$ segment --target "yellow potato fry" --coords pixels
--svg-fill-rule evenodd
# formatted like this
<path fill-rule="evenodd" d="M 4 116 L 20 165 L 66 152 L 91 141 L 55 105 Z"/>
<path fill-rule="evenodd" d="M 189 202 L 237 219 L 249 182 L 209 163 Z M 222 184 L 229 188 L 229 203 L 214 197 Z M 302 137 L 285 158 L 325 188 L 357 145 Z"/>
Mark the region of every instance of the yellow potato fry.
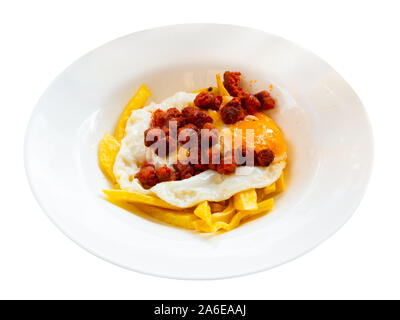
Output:
<path fill-rule="evenodd" d="M 227 231 L 229 231 L 237 227 L 243 219 L 247 217 L 256 215 L 261 213 L 265 213 L 269 211 L 273 208 L 274 202 L 272 198 L 270 198 L 259 203 L 258 210 L 240 211 L 234 215 L 230 223 L 229 224 L 222 222 L 218 222 L 214 224 L 218 231 L 218 229 L 223 229 Z"/>
<path fill-rule="evenodd" d="M 221 77 L 218 73 L 216 76 L 217 84 L 217 86 L 219 90 L 220 95 L 224 96 L 228 96 L 230 95 L 224 86 L 222 80 L 221 81 Z"/>
<path fill-rule="evenodd" d="M 243 219 L 251 215 L 251 213 L 243 211 L 240 211 L 234 216 L 229 224 L 222 222 L 218 222 L 214 225 L 218 229 L 222 229 L 226 231 L 229 231 L 239 226 L 239 225 L 242 220 Z"/>
<path fill-rule="evenodd" d="M 175 210 L 159 208 L 142 204 L 135 204 L 122 201 L 115 200 L 108 198 L 107 200 L 111 203 L 123 209 L 128 211 L 133 214 L 137 215 L 144 218 L 150 217 L 166 223 L 174 225 L 182 228 L 189 229 L 194 229 L 193 221 L 202 221 L 184 208 L 183 211 L 175 211 Z"/>
<path fill-rule="evenodd" d="M 263 213 L 272 209 L 274 204 L 274 202 L 273 198 L 268 198 L 270 199 L 267 199 L 258 203 L 258 209 L 254 210 L 252 210 L 249 212 L 253 215 Z"/>
<path fill-rule="evenodd" d="M 212 215 L 212 223 L 221 222 L 226 222 L 228 223 L 232 218 L 236 211 L 234 208 L 228 212 L 222 212 L 215 214 Z"/>
<path fill-rule="evenodd" d="M 234 201 L 234 205 L 237 210 L 255 210 L 258 208 L 257 201 L 257 194 L 254 188 L 247 190 L 238 193 L 233 196 Z"/>
<path fill-rule="evenodd" d="M 156 219 L 175 226 L 191 230 L 195 229 L 195 221 L 202 221 L 191 213 L 189 213 L 178 211 L 167 209 L 154 207 L 150 207 L 145 205 L 138 205 L 138 208 L 152 217 Z"/>
<path fill-rule="evenodd" d="M 226 230 L 224 231 L 229 231 L 235 228 L 240 224 L 241 220 L 251 215 L 251 211 L 241 211 L 237 213 L 233 216 L 233 217 L 229 223 L 224 221 L 218 221 L 211 225 L 209 225 L 202 220 L 200 221 L 195 221 L 194 223 L 194 227 L 198 230 L 207 233 L 212 233 L 216 232 L 221 229 Z"/>
<path fill-rule="evenodd" d="M 216 232 L 221 229 L 226 230 L 224 231 L 229 231 L 239 226 L 240 222 L 245 218 L 268 212 L 273 208 L 274 202 L 272 198 L 259 202 L 258 209 L 254 210 L 243 211 L 239 211 L 234 215 L 229 223 L 226 221 L 217 221 L 210 225 L 209 225 L 203 221 L 195 221 L 194 224 L 195 229 L 201 231 L 201 232 L 212 233 Z"/>
<path fill-rule="evenodd" d="M 215 94 L 219 94 L 219 89 L 215 87 L 206 87 L 208 88 L 203 88 L 192 92 L 195 93 L 199 93 L 205 91 L 205 92 L 209 92 Z"/>
<path fill-rule="evenodd" d="M 231 198 L 228 205 L 223 211 L 214 213 L 212 215 L 212 222 L 214 223 L 220 221 L 225 222 L 229 222 L 236 210 L 233 204 L 233 199 Z"/>
<path fill-rule="evenodd" d="M 236 211 L 237 210 L 233 209 L 229 212 L 223 213 L 221 212 L 217 215 L 213 215 L 212 217 L 212 221 L 213 223 L 220 222 L 224 222 L 229 223 L 234 215 Z"/>
<path fill-rule="evenodd" d="M 220 212 L 224 210 L 225 208 L 225 206 L 219 203 L 214 202 L 210 202 L 209 204 L 211 209 L 211 212 L 214 213 Z"/>
<path fill-rule="evenodd" d="M 115 185 L 116 181 L 113 171 L 113 168 L 115 160 L 120 148 L 120 143 L 112 136 L 106 132 L 100 142 L 98 150 L 98 156 L 99 166 L 107 178 Z"/>
<path fill-rule="evenodd" d="M 161 199 L 148 195 L 143 194 L 135 192 L 131 192 L 122 190 L 102 190 L 110 199 L 117 201 L 123 201 L 135 203 L 145 204 L 158 207 L 170 209 L 182 210 L 182 208 L 178 208 L 166 202 Z"/>
<path fill-rule="evenodd" d="M 207 110 L 206 113 L 213 119 L 213 123 L 215 127 L 219 130 L 221 130 L 223 128 L 224 124 L 221 117 L 219 112 L 214 110 Z"/>
<path fill-rule="evenodd" d="M 276 182 L 276 191 L 279 193 L 284 191 L 285 190 L 285 186 L 284 171 L 282 171 L 282 173 L 278 180 Z"/>
<path fill-rule="evenodd" d="M 203 232 L 210 233 L 216 232 L 218 230 L 215 226 L 215 223 L 220 222 L 229 223 L 229 222 L 232 218 L 236 210 L 235 209 L 233 203 L 233 199 L 231 198 L 228 205 L 223 211 L 214 213 L 211 216 L 212 220 L 212 224 L 209 224 L 203 220 L 195 221 L 194 224 L 195 229 Z"/>
<path fill-rule="evenodd" d="M 230 198 L 228 204 L 225 208 L 225 209 L 219 212 L 214 212 L 216 213 L 211 214 L 212 220 L 213 222 L 222 221 L 229 221 L 232 216 L 235 212 L 236 210 L 234 205 L 233 204 L 233 198 Z"/>
<path fill-rule="evenodd" d="M 256 188 L 257 197 L 257 201 L 259 202 L 265 199 L 264 190 L 264 188 Z"/>
<path fill-rule="evenodd" d="M 264 188 L 263 189 L 263 194 L 266 195 L 270 194 L 276 191 L 276 183 L 272 183 L 272 184 Z"/>
<path fill-rule="evenodd" d="M 142 84 L 136 93 L 131 99 L 125 108 L 120 118 L 116 127 L 114 135 L 117 140 L 120 142 L 125 135 L 126 124 L 129 119 L 131 115 L 132 111 L 140 108 L 144 106 L 146 101 L 150 97 L 151 93 L 147 86 L 144 84 Z"/>
<path fill-rule="evenodd" d="M 231 101 L 233 98 L 232 96 L 223 96 L 222 104 L 225 104 Z"/>
<path fill-rule="evenodd" d="M 198 220 L 193 222 L 193 228 L 196 230 L 206 233 L 213 233 L 217 231 L 217 230 L 214 225 L 208 225 L 205 221 L 198 219 Z"/>
<path fill-rule="evenodd" d="M 204 201 L 197 205 L 197 206 L 194 211 L 194 215 L 198 217 L 204 221 L 209 225 L 211 225 L 212 222 L 211 209 L 208 203 L 208 201 Z"/>

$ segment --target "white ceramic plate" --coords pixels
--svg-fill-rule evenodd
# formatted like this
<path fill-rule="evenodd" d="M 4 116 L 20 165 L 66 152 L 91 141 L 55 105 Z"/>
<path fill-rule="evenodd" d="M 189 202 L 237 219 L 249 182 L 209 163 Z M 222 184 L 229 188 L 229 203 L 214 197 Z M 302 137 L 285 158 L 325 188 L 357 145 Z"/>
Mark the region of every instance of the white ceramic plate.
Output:
<path fill-rule="evenodd" d="M 135 33 L 111 42 L 89 53 L 73 64 L 58 77 L 44 94 L 35 109 L 26 135 L 25 154 L 26 169 L 34 193 L 43 209 L 57 226 L 69 237 L 81 246 L 99 257 L 129 269 L 163 277 L 190 279 L 212 279 L 244 275 L 273 267 L 302 255 L 330 236 L 349 219 L 361 200 L 370 174 L 373 154 L 372 134 L 367 115 L 359 99 L 348 84 L 327 64 L 311 53 L 284 39 L 256 30 L 235 26 L 207 24 L 171 26 Z M 112 132 L 119 116 L 125 105 L 141 83 L 146 83 L 152 92 L 153 101 L 160 101 L 178 91 L 189 91 L 215 84 L 215 74 L 227 70 L 239 70 L 245 75 L 245 80 L 256 80 L 252 90 L 263 89 L 273 84 L 273 95 L 278 98 L 278 105 L 271 115 L 282 128 L 289 146 L 288 186 L 286 191 L 276 198 L 276 206 L 270 214 L 246 224 L 232 231 L 218 236 L 202 235 L 169 226 L 132 214 L 104 201 L 101 190 L 109 186 L 97 164 L 97 145 L 105 131 Z"/>

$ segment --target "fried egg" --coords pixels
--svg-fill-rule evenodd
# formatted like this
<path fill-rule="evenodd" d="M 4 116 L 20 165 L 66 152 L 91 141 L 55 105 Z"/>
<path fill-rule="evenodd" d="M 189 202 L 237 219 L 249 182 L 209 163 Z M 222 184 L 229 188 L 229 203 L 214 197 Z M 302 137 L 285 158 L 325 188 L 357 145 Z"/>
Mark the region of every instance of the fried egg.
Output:
<path fill-rule="evenodd" d="M 165 158 L 157 156 L 152 149 L 144 146 L 144 131 L 150 127 L 153 112 L 158 109 L 165 110 L 175 107 L 180 110 L 192 104 L 197 94 L 179 92 L 158 104 L 152 103 L 141 109 L 133 111 L 126 125 L 126 134 L 121 143 L 121 147 L 116 159 L 113 170 L 117 182 L 122 190 L 146 194 L 155 195 L 176 207 L 185 208 L 191 207 L 205 200 L 214 201 L 226 200 L 235 194 L 246 189 L 267 187 L 278 179 L 286 165 L 286 144 L 282 133 L 274 121 L 263 113 L 258 113 L 253 116 L 249 116 L 233 125 L 224 125 L 218 118 L 218 112 L 213 114 L 214 123 L 218 123 L 218 128 L 222 137 L 230 136 L 234 138 L 238 133 L 250 129 L 254 129 L 254 147 L 256 151 L 268 148 L 274 152 L 275 160 L 267 167 L 238 166 L 233 174 L 224 175 L 212 170 L 205 171 L 188 179 L 177 181 L 161 182 L 149 189 L 143 188 L 138 180 L 134 176 L 140 169 L 141 164 L 150 157 L 156 168 L 165 165 L 171 168 L 176 158 L 176 154 L 171 154 Z M 244 139 L 246 135 L 240 136 Z"/>

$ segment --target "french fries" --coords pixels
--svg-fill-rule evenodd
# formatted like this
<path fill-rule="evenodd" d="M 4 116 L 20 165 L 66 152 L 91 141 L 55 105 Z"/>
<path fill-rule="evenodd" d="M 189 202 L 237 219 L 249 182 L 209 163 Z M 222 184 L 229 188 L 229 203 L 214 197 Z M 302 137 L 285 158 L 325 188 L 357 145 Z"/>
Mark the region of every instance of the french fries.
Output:
<path fill-rule="evenodd" d="M 99 144 L 98 153 L 99 166 L 107 178 L 115 185 L 116 181 L 113 171 L 113 168 L 115 160 L 120 148 L 120 142 L 125 134 L 125 130 L 126 124 L 133 110 L 143 107 L 146 101 L 151 94 L 150 90 L 143 84 L 136 93 L 131 99 L 127 105 L 120 118 L 116 127 L 115 132 L 113 136 L 106 132 Z"/>
<path fill-rule="evenodd" d="M 240 210 L 255 210 L 258 208 L 257 201 L 257 194 L 254 188 L 247 190 L 238 193 L 233 196 L 234 204 L 235 209 Z"/>
<path fill-rule="evenodd" d="M 263 193 L 264 195 L 268 195 L 276 191 L 276 183 L 272 183 L 272 184 L 264 188 L 263 189 Z"/>
<path fill-rule="evenodd" d="M 276 182 L 276 192 L 280 193 L 284 191 L 285 189 L 285 184 L 284 171 L 282 171 L 282 173 L 278 180 Z"/>
<path fill-rule="evenodd" d="M 207 110 L 206 113 L 213 119 L 213 123 L 215 127 L 219 130 L 221 130 L 222 129 L 224 124 L 219 113 L 220 112 L 218 112 L 214 110 Z"/>
<path fill-rule="evenodd" d="M 272 198 L 263 201 L 259 203 L 258 209 L 255 210 L 239 211 L 233 216 L 230 222 L 218 221 L 210 225 L 206 223 L 202 220 L 193 222 L 195 229 L 208 233 L 212 233 L 216 232 L 221 229 L 227 231 L 229 231 L 239 226 L 240 222 L 247 217 L 254 216 L 258 214 L 267 213 L 273 208 L 274 203 Z"/>
<path fill-rule="evenodd" d="M 110 181 L 111 183 L 115 184 L 116 180 L 114 175 L 113 168 L 115 160 L 120 148 L 120 144 L 118 140 L 117 140 L 112 136 L 106 132 L 100 142 L 98 150 L 98 156 L 99 166 L 104 174 Z"/>
<path fill-rule="evenodd" d="M 179 227 L 187 229 L 192 230 L 196 229 L 195 224 L 196 221 L 202 221 L 197 217 L 192 213 L 183 213 L 179 211 L 162 208 L 155 207 L 151 207 L 146 205 L 138 205 L 138 208 L 152 217 L 163 222 Z"/>
<path fill-rule="evenodd" d="M 224 86 L 222 81 L 221 78 L 220 74 L 217 74 L 216 77 L 217 82 L 217 86 L 219 90 L 220 95 L 224 96 L 228 96 L 230 95 L 229 93 Z"/>
<path fill-rule="evenodd" d="M 140 193 L 121 190 L 103 190 L 104 193 L 110 198 L 115 201 L 123 201 L 142 204 L 169 209 L 181 210 L 182 209 L 171 205 L 168 203 L 158 198 Z"/>
<path fill-rule="evenodd" d="M 125 108 L 120 118 L 116 127 L 114 135 L 117 140 L 120 142 L 125 135 L 125 130 L 126 124 L 130 117 L 133 110 L 141 108 L 145 105 L 146 100 L 150 97 L 151 93 L 147 86 L 144 84 L 142 84 L 136 93 L 131 99 Z"/>
<path fill-rule="evenodd" d="M 108 197 L 110 202 L 115 203 L 132 203 L 137 208 L 143 212 L 156 219 L 175 226 L 191 230 L 196 230 L 207 233 L 213 233 L 219 230 L 229 231 L 239 226 L 243 219 L 261 214 L 267 213 L 273 208 L 274 202 L 272 198 L 267 199 L 257 203 L 257 209 L 251 210 L 237 210 L 234 205 L 234 200 L 231 198 L 227 207 L 222 212 L 211 213 L 211 209 L 208 201 L 204 201 L 198 205 L 195 209 L 183 209 L 174 207 L 158 198 L 138 193 L 129 192 L 120 190 L 103 190 Z M 134 213 L 134 209 L 128 210 Z M 129 208 L 124 206 L 125 209 Z"/>
<path fill-rule="evenodd" d="M 211 225 L 212 222 L 211 209 L 209 205 L 208 201 L 204 201 L 199 204 L 198 204 L 193 213 L 194 213 L 194 215 L 198 217 L 209 225 Z"/>
<path fill-rule="evenodd" d="M 223 211 L 225 208 L 226 207 L 222 204 L 215 202 L 211 202 L 209 203 L 211 210 L 211 212 L 214 213 Z"/>
<path fill-rule="evenodd" d="M 215 224 L 219 227 L 227 231 L 229 231 L 237 227 L 243 219 L 252 216 L 263 213 L 267 213 L 268 212 L 273 208 L 274 202 L 272 198 L 263 201 L 258 204 L 258 209 L 254 210 L 241 211 L 237 212 L 230 222 L 229 224 L 220 223 Z"/>
<path fill-rule="evenodd" d="M 229 222 L 235 213 L 236 211 L 233 206 L 228 210 L 224 210 L 223 212 L 220 212 L 212 214 L 212 221 L 213 223 L 218 222 Z"/>

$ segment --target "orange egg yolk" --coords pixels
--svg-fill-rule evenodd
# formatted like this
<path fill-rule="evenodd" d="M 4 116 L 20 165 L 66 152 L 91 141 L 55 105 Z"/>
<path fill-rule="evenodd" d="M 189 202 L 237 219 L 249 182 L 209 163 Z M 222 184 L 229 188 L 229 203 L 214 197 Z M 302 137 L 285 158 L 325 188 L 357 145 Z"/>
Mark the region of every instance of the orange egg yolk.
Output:
<path fill-rule="evenodd" d="M 274 152 L 275 158 L 286 158 L 286 153 L 287 149 L 285 140 L 282 132 L 274 121 L 262 112 L 253 115 L 257 118 L 243 120 L 238 122 L 230 127 L 234 139 L 242 139 L 242 144 L 255 149 L 257 152 L 267 148 Z M 250 140 L 246 139 L 246 130 L 253 130 L 254 138 L 254 142 L 249 144 Z"/>

